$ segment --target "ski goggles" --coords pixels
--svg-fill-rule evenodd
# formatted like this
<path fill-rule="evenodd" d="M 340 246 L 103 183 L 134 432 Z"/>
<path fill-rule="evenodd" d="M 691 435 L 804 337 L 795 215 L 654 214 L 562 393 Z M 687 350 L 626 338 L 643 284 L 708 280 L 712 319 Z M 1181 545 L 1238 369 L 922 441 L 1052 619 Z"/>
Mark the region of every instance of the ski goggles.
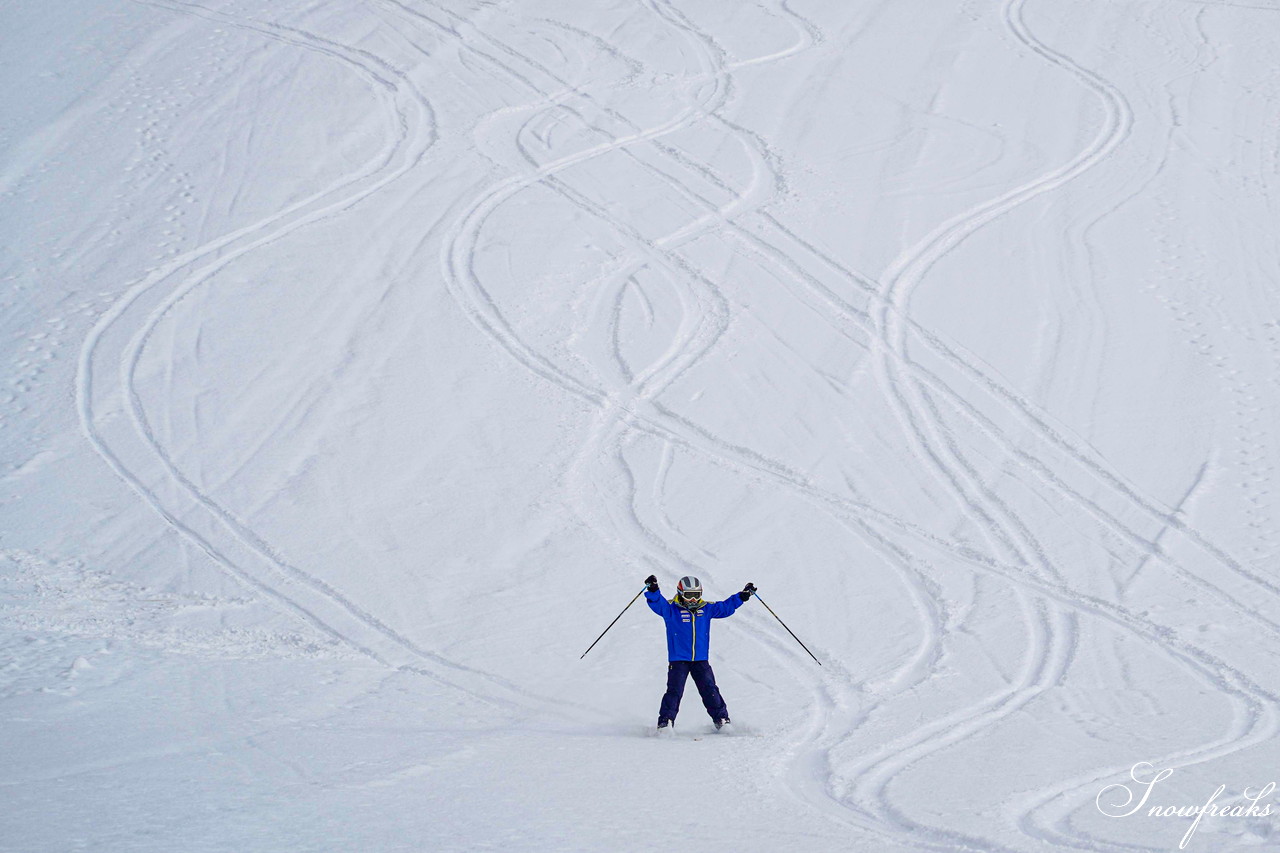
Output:
<path fill-rule="evenodd" d="M 701 599 L 702 594 L 701 590 L 692 590 L 688 591 L 682 591 L 678 593 L 681 600 L 687 603 L 695 603 Z"/>

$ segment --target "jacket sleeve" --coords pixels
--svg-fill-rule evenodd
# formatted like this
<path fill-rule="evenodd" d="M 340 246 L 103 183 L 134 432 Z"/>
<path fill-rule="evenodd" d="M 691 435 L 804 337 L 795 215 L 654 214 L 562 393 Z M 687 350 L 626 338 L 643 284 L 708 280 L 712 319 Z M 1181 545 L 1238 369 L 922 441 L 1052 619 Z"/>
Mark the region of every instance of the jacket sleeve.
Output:
<path fill-rule="evenodd" d="M 704 610 L 710 618 L 722 618 L 730 616 L 744 603 L 740 596 L 736 594 L 727 599 L 706 605 Z"/>
<path fill-rule="evenodd" d="M 650 592 L 646 591 L 644 594 L 648 605 L 651 610 L 657 614 L 664 617 L 668 616 L 674 606 L 663 596 L 661 592 Z"/>

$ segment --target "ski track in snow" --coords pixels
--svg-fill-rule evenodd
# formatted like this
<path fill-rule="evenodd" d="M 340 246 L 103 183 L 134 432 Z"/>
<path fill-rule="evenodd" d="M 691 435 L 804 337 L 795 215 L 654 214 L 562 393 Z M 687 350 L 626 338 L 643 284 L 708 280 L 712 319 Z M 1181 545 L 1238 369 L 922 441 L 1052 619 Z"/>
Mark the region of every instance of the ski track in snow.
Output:
<path fill-rule="evenodd" d="M 784 738 L 775 764 L 802 806 L 861 835 L 932 851 L 1023 849 L 914 818 L 892 795 L 894 779 L 932 756 L 974 740 L 1054 688 L 1064 686 L 1085 623 L 1132 636 L 1231 704 L 1232 722 L 1216 738 L 1150 760 L 1179 767 L 1223 757 L 1277 736 L 1280 699 L 1230 662 L 1125 604 L 1081 591 L 1027 519 L 984 478 L 959 423 L 1000 449 L 1021 474 L 1122 541 L 1138 556 L 1136 571 L 1165 571 L 1277 638 L 1280 626 L 1258 602 L 1280 600 L 1280 586 L 1191 524 L 1182 509 L 1150 497 L 998 374 L 910 316 L 912 294 L 937 264 L 987 225 L 1108 162 L 1130 134 L 1135 110 L 1118 87 L 1040 41 L 1024 22 L 1024 0 L 1004 4 L 1002 23 L 1020 46 L 1092 91 L 1104 110 L 1099 133 L 1075 158 L 943 221 L 873 277 L 850 269 L 802 238 L 768 207 L 785 181 L 785 169 L 765 139 L 723 117 L 734 96 L 734 73 L 835 45 L 830 35 L 782 2 L 769 11 L 797 37 L 789 47 L 741 60 L 668 1 L 644 0 L 640 5 L 692 62 L 680 84 L 682 107 L 654 123 L 640 123 L 609 102 L 610 88 L 587 86 L 444 6 L 373 0 L 398 21 L 445 39 L 529 93 L 533 100 L 490 116 L 480 142 L 513 172 L 470 199 L 443 238 L 440 263 L 450 294 L 472 322 L 525 370 L 594 406 L 593 422 L 564 473 L 584 519 L 630 563 L 676 574 L 715 575 L 716 557 L 683 531 L 664 506 L 668 474 L 681 460 L 700 458 L 757 486 L 783 491 L 822 512 L 891 566 L 919 621 L 917 649 L 892 674 L 869 685 L 831 649 L 822 670 L 803 674 L 811 699 L 807 726 Z M 437 138 L 432 104 L 406 73 L 375 54 L 286 25 L 246 19 L 194 4 L 165 0 L 153 6 L 226 24 L 340 64 L 363 79 L 386 115 L 387 144 L 370 163 L 282 210 L 185 253 L 145 276 L 102 316 L 81 349 L 76 393 L 83 434 L 119 476 L 171 526 L 239 580 L 316 630 L 389 667 L 420 673 L 516 716 L 558 701 L 420 646 L 327 582 L 296 565 L 180 468 L 160 439 L 137 386 L 139 366 L 167 314 L 234 261 L 308 226 L 343 215 L 422 165 Z M 852 347 L 866 351 L 881 391 L 901 425 L 915 466 L 986 539 L 987 551 L 943 537 L 905 517 L 819 485 L 785 460 L 741 444 L 664 406 L 660 396 L 714 353 L 734 320 L 726 289 L 681 250 L 709 238 L 777 273 L 777 281 Z M 585 309 L 564 318 L 570 346 L 551 352 L 522 336 L 476 268 L 487 224 L 508 202 L 535 186 L 552 194 L 578 214 L 609 229 L 628 253 L 580 288 L 591 295 Z M 1011 683 L 926 721 L 850 761 L 840 751 L 869 720 L 936 677 L 954 630 L 931 558 L 998 580 L 1020 603 L 1028 646 Z M 678 227 L 656 238 L 574 185 L 575 169 L 615 154 L 698 212 Z M 1034 844 L 1092 850 L 1135 849 L 1079 834 L 1070 827 L 1069 814 L 1126 765 L 1097 768 L 1005 804 L 1005 820 Z M 673 302 L 680 320 L 666 345 L 645 364 L 632 364 L 621 350 L 619 324 L 627 293 L 638 294 L 650 318 Z M 749 158 L 752 176 L 744 183 L 682 149 L 672 138 L 695 126 L 722 134 Z M 644 59 L 595 33 L 549 18 L 541 29 L 607 54 L 639 75 Z M 1207 558 L 1250 592 L 1235 594 L 1176 556 L 1170 540 Z M 566 155 L 555 154 L 552 128 L 568 117 L 596 142 Z M 776 662 L 793 659 L 789 639 L 761 629 L 750 636 Z M 982 393 L 980 401 L 912 353 L 917 345 Z M 627 456 L 643 440 L 661 448 L 655 470 L 641 472 Z M 641 274 L 660 278 L 660 295 L 640 284 Z M 1117 209 L 1122 200 L 1093 215 L 1095 223 Z M 1137 529 L 1135 515 L 1154 525 L 1154 533 Z M 1015 435 L 992 411 L 1022 427 Z M 1096 495 L 1077 486 L 1086 476 Z"/>
<path fill-rule="evenodd" d="M 431 104 L 405 74 L 374 55 L 289 26 L 245 20 L 194 4 L 152 2 L 156 6 L 219 21 L 340 62 L 362 76 L 387 107 L 394 136 L 385 151 L 366 168 L 261 221 L 187 252 L 139 282 L 103 316 L 86 340 L 81 353 L 77 397 L 85 436 L 117 473 L 173 527 L 234 576 L 325 635 L 338 639 L 382 664 L 422 674 L 511 714 L 532 703 L 560 704 L 493 675 L 453 661 L 421 647 L 327 583 L 293 564 L 180 471 L 154 434 L 134 384 L 139 361 L 153 331 L 171 308 L 235 259 L 281 239 L 299 229 L 344 213 L 420 165 L 436 139 Z M 104 435 L 102 423 L 115 421 L 127 413 L 135 432 Z M 111 364 L 116 365 L 118 385 L 105 390 L 98 387 Z M 127 338 L 127 343 L 104 348 L 103 339 L 108 335 Z"/>
<path fill-rule="evenodd" d="M 1033 198 L 1058 188 L 1105 160 L 1127 136 L 1133 113 L 1119 90 L 1037 40 L 1022 21 L 1023 0 L 1011 0 L 1004 9 L 1006 27 L 1032 51 L 1080 79 L 1098 94 L 1107 108 L 1103 129 L 1092 145 L 1066 165 L 983 204 L 946 223 L 891 264 L 883 277 L 883 301 L 876 320 L 885 349 L 878 361 L 882 381 L 899 414 L 905 432 L 917 445 L 918 457 L 938 471 L 940 482 L 954 494 L 962 512 L 978 518 L 1022 566 L 1032 554 L 1039 571 L 1060 582 L 1062 578 L 1024 523 L 983 484 L 951 436 L 924 381 L 903 379 L 901 366 L 906 363 L 910 291 L 938 261 L 981 227 Z M 892 746 L 890 757 L 851 769 L 865 798 L 889 810 L 887 790 L 893 775 L 936 749 L 952 746 L 1006 716 L 1045 690 L 1061 684 L 1071 660 L 1075 626 L 1056 610 L 1040 614 L 1027 670 L 1019 687 L 911 735 L 905 743 Z M 1276 732 L 1275 696 L 1256 690 L 1230 690 L 1237 721 L 1221 740 L 1197 749 L 1159 758 L 1159 766 L 1180 766 L 1219 757 L 1272 737 Z M 1023 831 L 1042 840 L 1094 848 L 1087 840 L 1039 830 L 1028 809 L 1017 820 Z M 1114 767 L 1055 789 L 1050 798 L 1097 782 L 1124 769 Z M 951 841 L 961 846 L 985 849 L 989 841 L 956 836 Z M 1213 546 L 1205 547 L 1235 571 L 1240 564 Z M 1230 600 L 1244 616 L 1261 616 L 1210 585 L 1214 591 Z M 1194 672 L 1220 691 L 1220 683 L 1207 668 Z M 1156 538 L 1142 541 L 1151 555 L 1162 555 Z M 909 830 L 921 828 L 896 813 L 892 817 Z M 1093 468 L 1083 453 L 1073 451 L 1074 460 Z M 1088 503 L 1064 486 L 1060 494 Z M 1207 544 L 1193 530 L 1191 536 L 1198 545 Z M 1150 509 L 1150 502 L 1134 497 L 1143 509 Z M 1038 460 L 1034 460 L 1038 471 L 1049 470 Z M 1037 609 L 1043 611 L 1047 602 L 1036 600 Z M 1191 574 L 1168 561 L 1181 575 Z M 1260 581 L 1250 572 L 1240 572 L 1251 580 Z M 1268 581 L 1260 580 L 1268 591 L 1275 591 Z M 962 403 L 961 408 L 972 414 L 973 408 Z M 1124 529 L 1109 516 L 1104 520 Z"/>

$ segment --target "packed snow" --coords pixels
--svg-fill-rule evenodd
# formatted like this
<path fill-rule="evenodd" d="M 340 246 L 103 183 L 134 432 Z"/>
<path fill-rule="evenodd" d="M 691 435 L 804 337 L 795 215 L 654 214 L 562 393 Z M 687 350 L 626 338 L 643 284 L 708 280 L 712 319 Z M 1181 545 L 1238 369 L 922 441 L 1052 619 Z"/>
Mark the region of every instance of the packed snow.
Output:
<path fill-rule="evenodd" d="M 857 0 L 201 0 L 40 0 L 1 9 L 0 268 L 0 851 L 51 851 L 1131 851 L 1280 849 L 1280 502 L 1280 4 L 1186 0 Z M 636 597 L 651 572 L 669 597 L 683 574 L 700 577 L 712 602 L 755 582 L 762 595 L 716 623 L 709 654 L 734 724 L 717 733 L 691 684 L 670 737 L 653 731 L 667 672 L 663 623 Z"/>

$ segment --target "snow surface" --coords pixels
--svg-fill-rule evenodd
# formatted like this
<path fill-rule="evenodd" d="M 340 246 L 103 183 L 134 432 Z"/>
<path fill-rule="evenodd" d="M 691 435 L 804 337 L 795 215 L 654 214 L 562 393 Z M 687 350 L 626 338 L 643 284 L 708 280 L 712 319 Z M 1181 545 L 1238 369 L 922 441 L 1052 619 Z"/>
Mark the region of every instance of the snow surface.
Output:
<path fill-rule="evenodd" d="M 1175 771 L 1151 793 L 1152 806 L 1234 803 L 1280 776 L 1280 523 L 1276 487 L 1280 434 L 1280 6 L 1273 1 L 825 0 L 277 0 L 39 0 L 0 9 L 2 269 L 0 403 L 0 849 L 7 851 L 723 851 L 1176 850 L 1192 818 L 1104 815 L 1097 797 L 1141 762 Z M 756 601 L 715 626 L 712 658 L 737 731 L 713 735 L 691 686 L 674 738 L 649 737 L 665 675 L 662 623 L 637 603 L 584 660 L 578 657 L 649 575 L 698 574 L 717 600 L 751 582 L 823 662 L 817 666 Z M 1280 849 L 1279 818 L 1205 818 L 1187 850 Z"/>

